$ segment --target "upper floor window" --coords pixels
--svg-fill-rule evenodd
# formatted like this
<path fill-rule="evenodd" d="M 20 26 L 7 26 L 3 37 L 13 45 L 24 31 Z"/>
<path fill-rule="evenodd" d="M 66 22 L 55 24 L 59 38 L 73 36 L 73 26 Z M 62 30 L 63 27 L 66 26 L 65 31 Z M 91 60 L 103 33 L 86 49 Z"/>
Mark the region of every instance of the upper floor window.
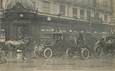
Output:
<path fill-rule="evenodd" d="M 85 18 L 85 12 L 82 8 L 80 11 L 80 18 L 83 19 Z"/>
<path fill-rule="evenodd" d="M 108 20 L 108 15 L 106 13 L 104 16 L 104 22 L 107 22 Z"/>
<path fill-rule="evenodd" d="M 99 19 L 99 13 L 97 11 L 95 14 L 95 18 L 98 19 Z"/>
<path fill-rule="evenodd" d="M 91 16 L 91 11 L 89 9 L 87 12 L 87 19 L 90 20 Z"/>
<path fill-rule="evenodd" d="M 101 14 L 100 12 L 96 12 L 95 15 L 95 21 L 98 23 L 102 23 L 102 19 Z"/>
<path fill-rule="evenodd" d="M 77 17 L 77 8 L 73 8 L 73 17 Z"/>
<path fill-rule="evenodd" d="M 2 6 L 3 0 L 0 0 L 0 8 L 2 8 Z"/>
<path fill-rule="evenodd" d="M 50 2 L 46 1 L 43 1 L 43 3 L 42 8 L 44 12 L 49 13 L 50 11 Z"/>
<path fill-rule="evenodd" d="M 111 8 L 111 2 L 108 0 L 104 0 L 103 3 L 103 7 L 106 8 Z"/>
<path fill-rule="evenodd" d="M 60 15 L 65 16 L 65 5 L 60 5 Z"/>

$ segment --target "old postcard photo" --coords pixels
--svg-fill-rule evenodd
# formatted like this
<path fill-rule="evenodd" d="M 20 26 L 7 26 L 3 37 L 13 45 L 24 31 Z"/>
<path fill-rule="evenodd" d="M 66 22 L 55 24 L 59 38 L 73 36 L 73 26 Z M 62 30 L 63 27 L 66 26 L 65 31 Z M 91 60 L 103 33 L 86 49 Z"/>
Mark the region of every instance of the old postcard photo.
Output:
<path fill-rule="evenodd" d="M 115 0 L 0 0 L 0 71 L 52 71 L 56 71 L 54 70 L 61 71 L 115 71 Z"/>

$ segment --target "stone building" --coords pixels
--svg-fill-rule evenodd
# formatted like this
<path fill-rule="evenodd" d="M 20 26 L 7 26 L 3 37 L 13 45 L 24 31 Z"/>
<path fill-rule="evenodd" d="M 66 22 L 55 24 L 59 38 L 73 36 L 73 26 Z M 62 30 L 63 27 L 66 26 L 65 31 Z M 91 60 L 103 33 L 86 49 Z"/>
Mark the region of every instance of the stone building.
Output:
<path fill-rule="evenodd" d="M 104 33 L 109 34 L 111 31 L 111 18 L 110 18 L 112 13 L 111 6 L 111 1 L 109 0 L 4 0 L 3 4 L 2 5 L 4 6 L 2 6 L 4 10 L 4 17 L 3 28 L 5 29 L 6 33 L 7 39 L 12 39 L 12 40 L 20 38 L 26 36 L 31 36 L 35 38 L 38 38 L 39 35 L 43 33 L 62 32 L 78 32 L 80 31 L 94 33 Z"/>
<path fill-rule="evenodd" d="M 3 21 L 3 17 L 4 17 L 3 13 L 4 11 L 3 6 L 2 2 L 3 4 L 3 0 L 0 0 L 0 42 L 4 42 L 5 40 L 5 31 L 2 27 Z"/>
<path fill-rule="evenodd" d="M 113 0 L 112 1 L 112 5 L 111 3 L 112 7 L 112 11 L 111 22 L 113 26 L 113 32 L 115 32 L 115 1 Z"/>
<path fill-rule="evenodd" d="M 0 2 L 0 25 L 1 25 L 3 16 L 3 11 L 2 4 L 2 0 Z M 1 26 L 0 27 L 1 30 Z"/>

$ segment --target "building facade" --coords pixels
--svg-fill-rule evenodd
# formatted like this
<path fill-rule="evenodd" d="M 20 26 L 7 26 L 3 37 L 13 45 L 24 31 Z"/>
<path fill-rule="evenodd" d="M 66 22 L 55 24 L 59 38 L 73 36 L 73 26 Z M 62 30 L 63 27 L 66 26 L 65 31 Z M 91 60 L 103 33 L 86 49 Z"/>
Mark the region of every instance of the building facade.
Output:
<path fill-rule="evenodd" d="M 41 33 L 60 32 L 79 32 L 79 31 L 95 33 L 109 33 L 111 30 L 111 12 L 112 14 L 111 8 L 111 4 L 110 0 L 70 0 L 72 1 L 68 0 L 4 0 L 3 4 L 2 5 L 4 6 L 2 6 L 4 10 L 4 21 L 3 25 L 5 30 L 8 37 L 8 39 L 16 39 L 17 37 L 20 38 L 20 37 L 29 35 L 30 36 L 34 36 L 36 39 Z M 26 32 L 29 31 L 31 32 Z"/>
<path fill-rule="evenodd" d="M 115 4 L 114 6 L 115 1 L 113 0 L 112 1 L 112 13 L 111 20 L 113 27 L 113 32 L 115 32 L 115 27 L 114 29 L 115 25 Z"/>

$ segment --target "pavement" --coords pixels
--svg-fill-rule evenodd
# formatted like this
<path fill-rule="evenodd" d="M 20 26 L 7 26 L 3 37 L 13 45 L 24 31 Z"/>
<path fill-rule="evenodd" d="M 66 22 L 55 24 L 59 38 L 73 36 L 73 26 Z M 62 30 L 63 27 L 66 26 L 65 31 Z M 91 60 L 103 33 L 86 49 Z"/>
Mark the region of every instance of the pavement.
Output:
<path fill-rule="evenodd" d="M 22 60 L 18 58 L 19 59 L 15 58 L 10 58 L 7 63 L 1 64 L 0 65 L 0 71 L 71 71 L 69 70 L 74 71 L 115 71 L 115 57 L 106 56 L 108 57 L 96 58 L 92 58 L 85 60 L 80 59 L 79 57 L 70 58 L 64 57 L 54 57 L 50 59 L 46 59 L 38 57 L 36 58 L 34 58 L 33 57 L 32 62 L 27 63 L 22 61 Z"/>

